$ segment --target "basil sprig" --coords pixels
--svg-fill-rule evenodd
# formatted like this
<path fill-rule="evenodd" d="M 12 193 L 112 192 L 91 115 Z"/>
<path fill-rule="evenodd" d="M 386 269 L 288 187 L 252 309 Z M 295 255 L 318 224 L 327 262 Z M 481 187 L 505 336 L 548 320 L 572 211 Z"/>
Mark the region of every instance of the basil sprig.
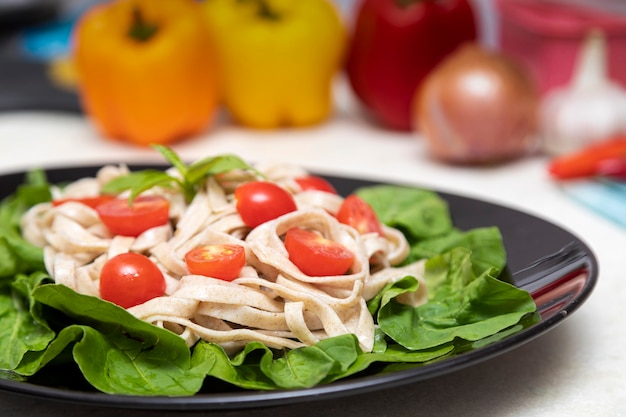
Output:
<path fill-rule="evenodd" d="M 200 188 L 207 177 L 235 170 L 256 171 L 253 167 L 235 155 L 228 154 L 204 158 L 188 165 L 170 148 L 162 145 L 153 145 L 153 148 L 160 152 L 164 157 L 179 173 L 180 177 L 171 174 L 164 171 L 153 169 L 132 172 L 126 175 L 116 178 L 109 182 L 102 188 L 102 192 L 108 194 L 118 194 L 125 191 L 130 190 L 130 201 L 143 192 L 157 186 L 168 188 L 179 187 L 187 201 L 191 201 Z"/>

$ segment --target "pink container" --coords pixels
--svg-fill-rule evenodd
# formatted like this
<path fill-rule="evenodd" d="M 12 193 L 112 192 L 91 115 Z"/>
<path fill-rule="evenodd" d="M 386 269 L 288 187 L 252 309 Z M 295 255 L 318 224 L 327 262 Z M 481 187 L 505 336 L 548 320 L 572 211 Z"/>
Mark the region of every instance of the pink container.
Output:
<path fill-rule="evenodd" d="M 626 87 L 626 13 L 618 13 L 590 5 L 579 5 L 551 0 L 497 0 L 499 19 L 499 41 L 501 50 L 525 65 L 536 81 L 540 91 L 544 93 L 555 87 L 566 85 L 570 81 L 576 60 L 584 38 L 590 29 L 597 28 L 603 30 L 607 40 L 608 71 L 610 79 Z"/>

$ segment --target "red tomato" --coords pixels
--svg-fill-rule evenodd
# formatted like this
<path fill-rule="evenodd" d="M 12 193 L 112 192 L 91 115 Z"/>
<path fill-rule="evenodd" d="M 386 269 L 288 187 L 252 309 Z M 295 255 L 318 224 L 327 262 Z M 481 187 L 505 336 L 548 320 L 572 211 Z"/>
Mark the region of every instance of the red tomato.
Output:
<path fill-rule="evenodd" d="M 103 267 L 100 274 L 100 298 L 112 302 L 124 308 L 128 308 L 137 305 L 164 294 L 166 285 L 163 274 L 156 265 L 146 256 L 138 253 L 131 252 L 118 255 L 108 260 Z"/>
<path fill-rule="evenodd" d="M 300 228 L 291 228 L 286 232 L 284 244 L 290 259 L 304 274 L 311 276 L 329 276 L 345 274 L 353 263 L 355 258 L 355 254 L 341 244 L 325 238 L 319 234 L 313 231 Z"/>
<path fill-rule="evenodd" d="M 114 199 L 96 207 L 99 217 L 111 232 L 117 235 L 132 236 L 137 236 L 149 229 L 158 226 L 166 224 L 169 220 L 169 201 L 163 197 L 157 196 L 139 196 L 133 200 L 130 206 L 127 199 Z"/>
<path fill-rule="evenodd" d="M 354 227 L 361 234 L 375 232 L 383 236 L 383 232 L 381 224 L 376 214 L 369 204 L 356 195 L 352 194 L 345 199 L 340 207 L 336 216 L 339 222 Z"/>
<path fill-rule="evenodd" d="M 307 176 L 301 177 L 295 179 L 296 183 L 299 185 L 302 190 L 314 190 L 323 191 L 335 194 L 337 194 L 337 192 L 333 185 L 323 178 L 316 176 Z"/>
<path fill-rule="evenodd" d="M 197 247 L 188 252 L 185 256 L 185 260 L 190 273 L 196 275 L 201 275 L 224 280 L 231 281 L 237 278 L 246 261 L 245 256 L 245 250 L 243 246 L 232 244 L 215 244 L 213 245 L 206 245 Z"/>
<path fill-rule="evenodd" d="M 261 181 L 251 181 L 238 186 L 235 190 L 236 208 L 245 224 L 251 227 L 255 227 L 263 223 L 276 218 L 280 216 L 296 210 L 297 206 L 291 194 L 279 186 L 271 182 Z"/>
<path fill-rule="evenodd" d="M 115 198 L 114 196 L 106 195 L 95 196 L 97 197 L 73 198 L 65 198 L 51 201 L 54 207 L 59 206 L 67 202 L 76 202 L 81 203 L 90 207 L 94 209 L 98 206 Z"/>

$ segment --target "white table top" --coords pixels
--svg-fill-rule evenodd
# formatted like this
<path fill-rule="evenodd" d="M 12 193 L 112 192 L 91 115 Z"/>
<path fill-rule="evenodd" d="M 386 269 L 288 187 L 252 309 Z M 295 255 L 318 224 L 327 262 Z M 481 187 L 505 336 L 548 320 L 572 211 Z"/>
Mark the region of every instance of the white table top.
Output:
<path fill-rule="evenodd" d="M 311 128 L 260 132 L 236 127 L 224 120 L 217 122 L 204 134 L 173 147 L 185 159 L 192 160 L 212 154 L 234 153 L 250 161 L 292 162 L 322 173 L 408 183 L 479 198 L 526 211 L 564 227 L 583 239 L 596 254 L 601 269 L 598 284 L 588 301 L 559 327 L 519 348 L 474 366 L 431 380 L 405 386 L 386 393 L 360 395 L 326 403 L 323 410 L 303 404 L 274 409 L 255 410 L 255 415 L 312 415 L 369 415 L 506 416 L 626 416 L 626 325 L 626 281 L 624 263 L 626 231 L 601 218 L 564 196 L 546 174 L 546 159 L 536 156 L 492 168 L 466 168 L 447 166 L 430 159 L 419 136 L 414 133 L 396 133 L 374 127 L 353 109 L 350 96 L 340 89 L 337 111 L 327 123 Z M 86 119 L 71 113 L 0 113 L 0 174 L 35 167 L 96 164 L 115 161 L 140 162 L 161 162 L 162 158 L 153 151 L 103 139 L 95 133 Z M 43 401 L 34 403 L 10 394 L 0 393 L 0 408 L 2 416 L 65 415 L 82 415 L 94 409 Z M 98 409 L 97 416 L 114 415 L 120 411 Z M 149 416 L 151 412 L 137 412 L 131 415 Z M 227 415 L 244 415 L 248 412 L 232 412 Z"/>

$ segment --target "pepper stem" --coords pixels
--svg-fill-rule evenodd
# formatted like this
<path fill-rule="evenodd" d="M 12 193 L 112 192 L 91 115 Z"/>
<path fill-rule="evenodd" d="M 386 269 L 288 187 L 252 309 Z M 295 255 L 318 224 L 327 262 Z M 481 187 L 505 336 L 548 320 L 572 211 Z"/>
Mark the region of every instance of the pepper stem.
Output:
<path fill-rule="evenodd" d="M 257 8 L 257 15 L 262 18 L 270 20 L 280 20 L 280 15 L 276 11 L 271 8 L 267 0 L 239 0 L 239 2 L 244 3 L 254 3 Z"/>
<path fill-rule="evenodd" d="M 403 8 L 408 7 L 419 1 L 417 0 L 395 0 L 396 4 L 400 7 Z"/>
<path fill-rule="evenodd" d="M 132 38 L 140 42 L 146 42 L 155 35 L 158 30 L 158 26 L 147 21 L 146 21 L 141 9 L 139 6 L 135 5 L 132 12 L 132 22 L 128 32 L 128 35 Z"/>

